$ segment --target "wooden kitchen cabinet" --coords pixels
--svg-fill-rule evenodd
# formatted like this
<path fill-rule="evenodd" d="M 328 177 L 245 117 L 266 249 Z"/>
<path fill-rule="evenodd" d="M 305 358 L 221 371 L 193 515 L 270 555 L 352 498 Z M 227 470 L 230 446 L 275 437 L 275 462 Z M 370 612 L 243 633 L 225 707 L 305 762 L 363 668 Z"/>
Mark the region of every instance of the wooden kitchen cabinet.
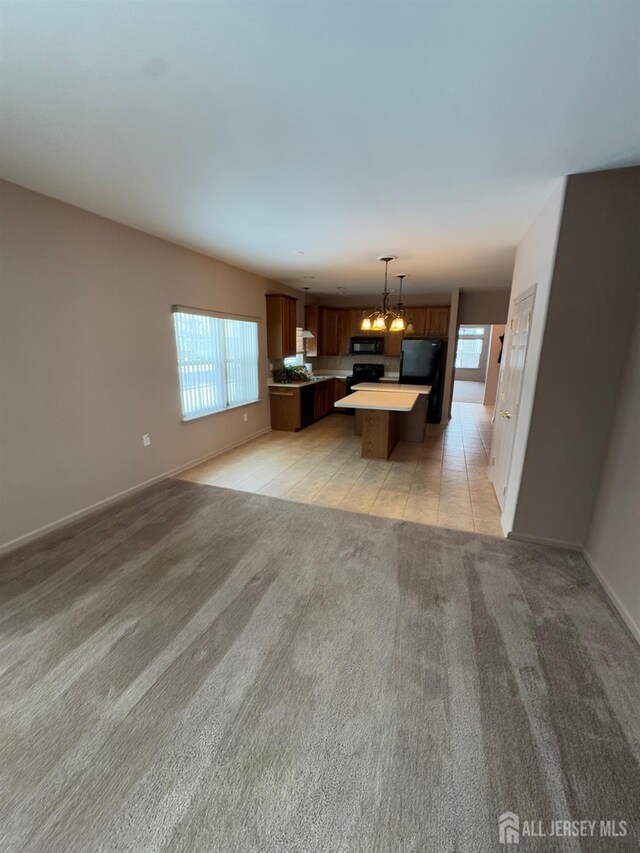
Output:
<path fill-rule="evenodd" d="M 350 356 L 350 339 L 355 336 L 381 336 L 381 331 L 361 332 L 360 327 L 363 316 L 363 309 L 344 309 L 321 306 L 308 306 L 305 311 L 306 327 L 315 337 L 307 340 L 307 356 Z M 407 323 L 411 322 L 414 330 L 406 337 L 448 337 L 449 306 L 437 307 L 414 307 L 406 309 Z M 384 355 L 391 357 L 400 357 L 404 334 L 387 332 L 384 336 Z"/>
<path fill-rule="evenodd" d="M 316 384 L 313 389 L 315 395 L 314 404 L 314 420 L 318 420 L 332 411 L 334 404 L 334 395 L 333 378 Z"/>
<path fill-rule="evenodd" d="M 339 355 L 339 343 L 338 322 L 340 311 L 337 309 L 321 307 L 320 333 L 320 337 L 318 349 L 318 354 L 326 356 L 335 356 Z"/>
<path fill-rule="evenodd" d="M 354 330 L 354 323 L 353 312 L 348 309 L 341 309 L 338 315 L 338 343 L 339 355 L 346 356 L 350 354 L 350 340 L 353 335 L 357 334 Z"/>
<path fill-rule="evenodd" d="M 440 338 L 448 336 L 449 316 L 450 310 L 448 306 L 439 306 L 435 307 L 412 307 L 406 309 L 407 324 L 411 323 L 414 330 L 407 334 L 408 337 L 436 337 Z"/>
<path fill-rule="evenodd" d="M 365 336 L 370 333 L 361 330 L 361 324 L 365 314 L 362 309 L 353 309 L 351 312 L 352 336 Z M 366 314 L 370 314 L 372 309 L 366 311 Z"/>
<path fill-rule="evenodd" d="M 406 310 L 407 326 L 410 322 L 413 326 L 413 331 L 406 333 L 410 336 L 422 337 L 425 336 L 427 327 L 426 322 L 426 314 L 428 309 L 424 308 L 408 308 Z"/>
<path fill-rule="evenodd" d="M 397 357 L 401 356 L 402 344 L 404 333 L 400 332 L 388 332 L 384 334 L 384 355 L 390 357 Z"/>
<path fill-rule="evenodd" d="M 447 337 L 449 328 L 449 315 L 450 311 L 449 307 L 435 307 L 427 309 L 427 329 L 426 334 L 430 337 Z"/>
<path fill-rule="evenodd" d="M 286 385 L 270 386 L 269 390 L 271 417 L 271 426 L 273 430 L 296 431 L 333 412 L 335 399 L 334 380 L 332 378 L 320 382 L 303 385 Z"/>
<path fill-rule="evenodd" d="M 342 378 L 334 378 L 333 385 L 333 401 L 334 403 L 343 398 L 347 395 L 346 386 L 346 379 Z M 344 409 L 337 409 L 336 411 L 340 412 L 344 412 Z"/>
<path fill-rule="evenodd" d="M 297 299 L 281 294 L 266 294 L 267 308 L 267 356 L 272 359 L 279 359 L 296 355 L 296 333 Z"/>
<path fill-rule="evenodd" d="M 320 355 L 319 347 L 320 329 L 320 309 L 318 305 L 305 306 L 305 328 L 312 333 L 314 337 L 306 339 L 306 355 L 312 357 Z"/>
<path fill-rule="evenodd" d="M 275 430 L 295 431 L 301 428 L 301 410 L 300 387 L 271 387 L 270 394 L 271 428 Z"/>

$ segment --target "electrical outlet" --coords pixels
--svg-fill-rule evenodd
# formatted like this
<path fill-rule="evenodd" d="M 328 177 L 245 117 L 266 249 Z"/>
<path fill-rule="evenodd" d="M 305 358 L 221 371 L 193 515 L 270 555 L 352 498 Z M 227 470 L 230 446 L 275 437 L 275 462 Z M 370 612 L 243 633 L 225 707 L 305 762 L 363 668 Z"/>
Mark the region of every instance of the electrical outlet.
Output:
<path fill-rule="evenodd" d="M 150 434 L 143 434 L 143 446 L 148 446 L 152 443 L 151 442 Z"/>
<path fill-rule="evenodd" d="M 244 422 L 247 422 L 248 420 L 248 413 L 244 413 L 243 418 Z"/>

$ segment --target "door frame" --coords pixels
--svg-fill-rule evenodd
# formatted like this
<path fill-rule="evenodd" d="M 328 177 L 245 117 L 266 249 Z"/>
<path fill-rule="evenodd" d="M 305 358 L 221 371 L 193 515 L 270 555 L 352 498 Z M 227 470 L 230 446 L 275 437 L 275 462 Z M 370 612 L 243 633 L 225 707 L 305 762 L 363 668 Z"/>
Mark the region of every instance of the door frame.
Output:
<path fill-rule="evenodd" d="M 513 439 L 506 467 L 503 495 L 499 495 L 494 478 L 495 468 L 493 461 L 497 455 L 495 451 L 500 449 L 492 443 L 491 452 L 492 461 L 489 467 L 491 481 L 494 487 L 494 491 L 502 512 L 504 511 L 510 481 L 514 447 L 515 443 L 515 435 L 519 421 L 524 377 L 529 356 L 530 335 L 532 330 L 536 299 L 537 281 L 512 301 L 510 306 L 503 345 L 503 358 L 508 352 L 508 345 L 510 345 L 511 323 L 516 307 L 531 297 L 531 319 L 528 327 L 527 342 L 524 361 L 522 369 L 522 379 L 518 392 L 513 430 Z M 500 391 L 503 381 L 505 360 L 502 360 L 496 392 L 496 399 L 494 413 L 494 424 L 496 423 L 496 414 L 500 401 Z M 496 434 L 494 426 L 494 438 Z"/>

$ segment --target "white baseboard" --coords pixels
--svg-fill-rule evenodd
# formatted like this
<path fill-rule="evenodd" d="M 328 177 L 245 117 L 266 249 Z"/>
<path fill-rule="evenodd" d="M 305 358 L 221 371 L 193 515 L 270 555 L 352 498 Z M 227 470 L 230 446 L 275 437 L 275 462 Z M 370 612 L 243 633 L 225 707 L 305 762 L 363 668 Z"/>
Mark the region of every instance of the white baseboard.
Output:
<path fill-rule="evenodd" d="M 603 588 L 606 594 L 618 612 L 637 642 L 640 644 L 640 628 L 608 581 L 599 569 L 590 555 L 584 547 L 581 554 Z"/>
<path fill-rule="evenodd" d="M 247 437 L 232 443 L 212 453 L 202 456 L 133 486 L 56 520 L 35 530 L 0 545 L 0 555 L 5 554 L 58 529 L 82 518 L 98 512 L 121 500 L 154 484 L 211 459 L 271 431 L 270 426 Z"/>
<path fill-rule="evenodd" d="M 505 534 L 508 539 L 524 542 L 532 544 L 543 545 L 560 548 L 562 549 L 581 552 L 582 550 L 582 544 L 542 537 L 519 534 L 512 531 Z"/>

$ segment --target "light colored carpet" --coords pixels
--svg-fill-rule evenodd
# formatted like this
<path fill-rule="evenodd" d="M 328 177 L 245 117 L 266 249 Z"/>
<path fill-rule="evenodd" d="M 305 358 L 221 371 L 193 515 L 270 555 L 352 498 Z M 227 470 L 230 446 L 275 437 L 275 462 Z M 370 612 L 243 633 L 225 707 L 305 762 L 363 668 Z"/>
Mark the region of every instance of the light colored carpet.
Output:
<path fill-rule="evenodd" d="M 4 852 L 141 851 L 420 851 L 476 853 L 498 850 L 497 815 L 510 809 L 526 820 L 619 818 L 629 821 L 628 837 L 614 841 L 582 839 L 522 844 L 526 850 L 636 850 L 638 845 L 640 664 L 638 649 L 578 555 L 469 534 L 311 506 L 169 479 L 117 506 L 0 560 L 2 647 L 0 689 L 0 849 Z"/>
<path fill-rule="evenodd" d="M 485 382 L 458 380 L 454 380 L 453 402 L 482 403 L 484 398 Z"/>

